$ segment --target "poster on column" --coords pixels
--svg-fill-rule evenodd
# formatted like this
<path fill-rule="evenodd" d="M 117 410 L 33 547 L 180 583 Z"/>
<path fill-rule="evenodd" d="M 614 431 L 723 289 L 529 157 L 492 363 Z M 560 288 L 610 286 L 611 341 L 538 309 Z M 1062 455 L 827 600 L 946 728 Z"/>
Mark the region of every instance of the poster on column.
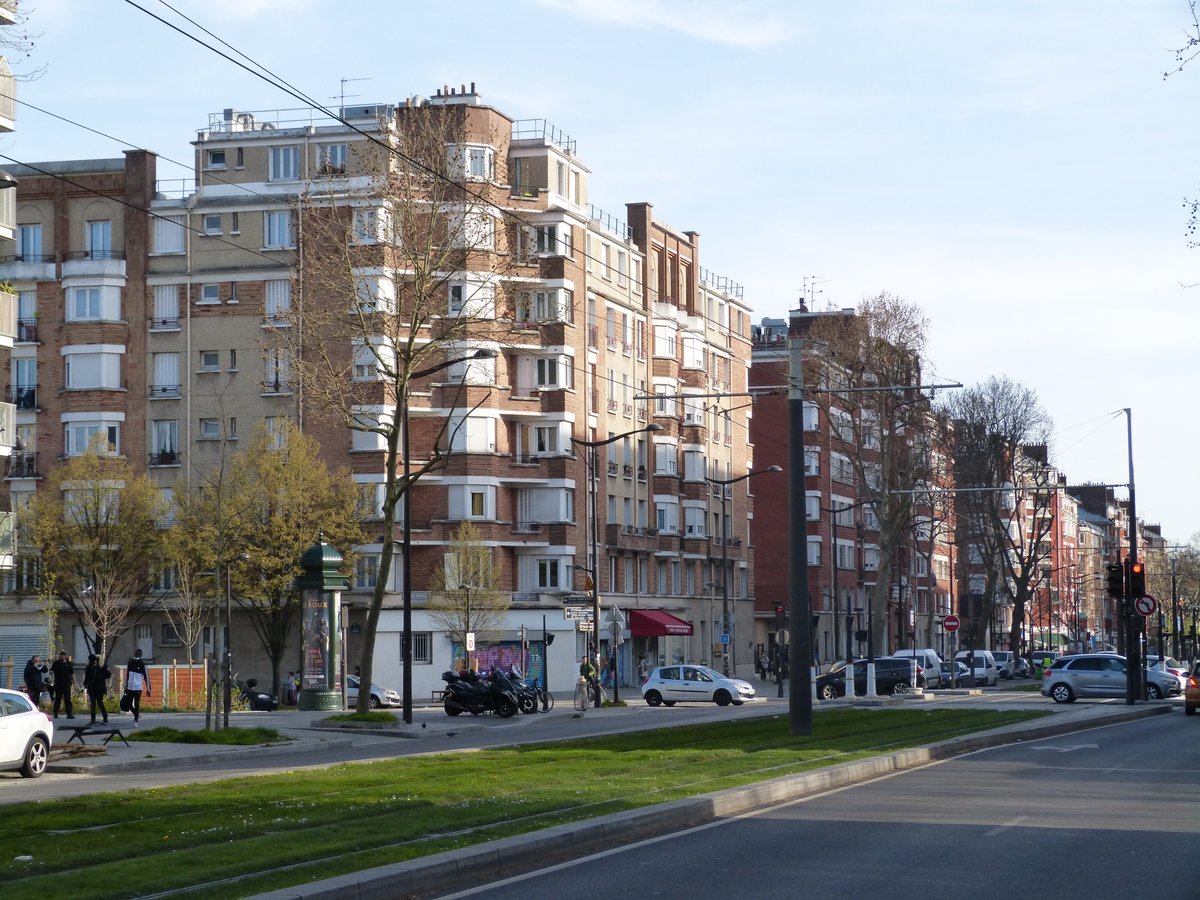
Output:
<path fill-rule="evenodd" d="M 306 597 L 304 601 L 303 622 L 304 655 L 303 688 L 313 690 L 328 690 L 327 676 L 330 645 L 329 607 L 322 595 Z"/>

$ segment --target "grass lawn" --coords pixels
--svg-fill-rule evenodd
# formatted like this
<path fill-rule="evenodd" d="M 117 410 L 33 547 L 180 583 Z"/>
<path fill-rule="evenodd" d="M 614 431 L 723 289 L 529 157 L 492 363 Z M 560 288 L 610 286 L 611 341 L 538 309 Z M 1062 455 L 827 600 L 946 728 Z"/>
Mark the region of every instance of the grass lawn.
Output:
<path fill-rule="evenodd" d="M 0 864 L 7 899 L 56 897 L 69 883 L 72 899 L 141 896 L 199 885 L 188 897 L 237 897 L 486 841 L 500 834 L 509 835 L 821 767 L 1026 720 L 1042 713 L 983 709 L 841 709 L 816 714 L 813 737 L 789 737 L 786 715 L 492 750 L 476 754 L 443 754 L 174 787 L 0 807 L 0 844 L 6 851 Z"/>

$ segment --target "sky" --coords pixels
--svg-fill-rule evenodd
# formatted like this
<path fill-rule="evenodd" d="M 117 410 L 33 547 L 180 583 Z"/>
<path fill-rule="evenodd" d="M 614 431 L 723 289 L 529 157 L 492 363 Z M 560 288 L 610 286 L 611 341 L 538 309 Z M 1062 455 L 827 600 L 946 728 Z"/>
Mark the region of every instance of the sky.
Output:
<path fill-rule="evenodd" d="M 515 119 L 543 118 L 576 139 L 579 158 L 591 169 L 590 202 L 621 219 L 627 202 L 649 201 L 665 223 L 700 233 L 704 268 L 742 284 L 755 320 L 784 317 L 805 296 L 811 308 L 846 308 L 886 290 L 922 308 L 930 323 L 927 382 L 968 385 L 1004 375 L 1033 389 L 1055 423 L 1051 458 L 1071 483 L 1128 483 L 1126 407 L 1130 410 L 1137 513 L 1177 544 L 1200 532 L 1200 483 L 1195 460 L 1200 441 L 1200 252 L 1187 247 L 1185 198 L 1200 196 L 1199 119 L 1186 111 L 1200 94 L 1200 63 L 1166 79 L 1192 22 L 1186 0 L 800 0 L 459 0 L 455 4 L 380 0 L 20 0 L 39 39 L 29 61 L 12 61 L 17 72 L 44 65 L 44 74 L 18 88 L 18 131 L 0 140 L 3 162 L 117 157 L 130 145 L 159 153 L 159 178 L 188 178 L 194 133 L 227 106 L 244 111 L 290 109 L 304 104 L 149 15 L 199 35 L 197 24 L 310 97 L 325 104 L 391 102 L 473 82 L 485 101 Z"/>

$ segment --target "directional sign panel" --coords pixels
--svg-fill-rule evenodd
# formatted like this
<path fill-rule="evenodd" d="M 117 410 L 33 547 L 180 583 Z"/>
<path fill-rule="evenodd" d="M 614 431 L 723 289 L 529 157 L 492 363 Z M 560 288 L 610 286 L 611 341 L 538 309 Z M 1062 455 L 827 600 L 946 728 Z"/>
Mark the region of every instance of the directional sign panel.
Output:
<path fill-rule="evenodd" d="M 584 621 L 591 622 L 593 618 L 593 610 L 591 607 L 575 606 L 568 606 L 563 609 L 564 618 L 568 621 Z"/>

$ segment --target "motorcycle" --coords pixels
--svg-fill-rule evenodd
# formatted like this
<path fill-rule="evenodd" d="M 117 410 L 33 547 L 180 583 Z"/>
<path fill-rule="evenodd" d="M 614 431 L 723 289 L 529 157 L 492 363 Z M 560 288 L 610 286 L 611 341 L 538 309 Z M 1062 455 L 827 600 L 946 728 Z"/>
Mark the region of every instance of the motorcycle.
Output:
<path fill-rule="evenodd" d="M 508 718 L 516 714 L 519 708 L 519 702 L 511 682 L 496 671 L 486 683 L 474 672 L 457 673 L 450 670 L 441 674 L 446 686 L 443 703 L 446 714 L 455 717 L 465 711 L 475 715 L 487 712 L 494 712 L 502 718 Z"/>
<path fill-rule="evenodd" d="M 508 672 L 503 674 L 513 687 L 520 711 L 524 714 L 529 714 L 537 712 L 541 695 L 540 687 L 535 683 L 531 683 L 524 678 L 519 667 L 514 665 Z"/>

